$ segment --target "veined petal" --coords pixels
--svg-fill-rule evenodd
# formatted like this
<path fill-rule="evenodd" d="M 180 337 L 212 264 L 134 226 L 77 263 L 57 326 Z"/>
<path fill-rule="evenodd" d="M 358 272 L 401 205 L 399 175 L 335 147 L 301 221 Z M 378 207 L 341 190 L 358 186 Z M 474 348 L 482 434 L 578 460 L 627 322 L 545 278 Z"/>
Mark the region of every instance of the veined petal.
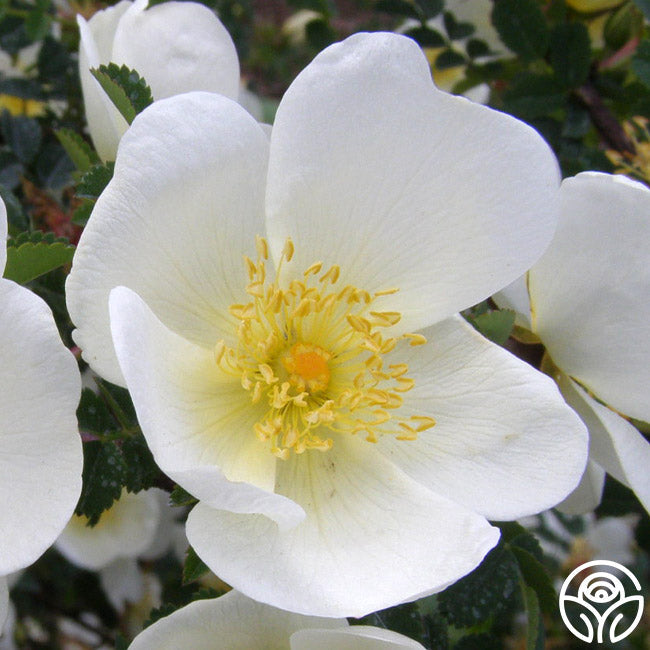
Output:
<path fill-rule="evenodd" d="M 56 542 L 56 548 L 71 562 L 86 569 L 97 570 L 106 566 L 120 557 L 135 557 L 151 543 L 157 527 L 160 514 L 160 508 L 156 495 L 149 491 L 142 491 L 134 494 L 123 491 L 120 499 L 101 515 L 99 522 L 93 528 L 87 525 L 88 521 L 86 517 L 74 515 Z"/>
<path fill-rule="evenodd" d="M 0 491 L 0 538 L 3 544 L 0 559 L 0 576 L 27 566 L 36 560 L 55 540 L 72 514 L 81 490 L 82 452 L 75 413 L 81 390 L 81 380 L 75 359 L 62 344 L 51 312 L 45 303 L 30 291 L 7 280 L 0 280 Z"/>
<path fill-rule="evenodd" d="M 420 433 L 415 441 L 400 441 L 390 436 L 379 438 L 378 448 L 413 478 L 430 489 L 491 519 L 507 520 L 542 511 L 558 503 L 576 486 L 583 472 L 587 457 L 587 431 L 578 417 L 565 403 L 554 382 L 505 350 L 484 338 L 458 316 L 422 331 L 429 342 L 399 359 L 409 365 L 409 376 L 415 380 L 415 387 L 405 394 L 401 413 L 433 417 L 436 426 Z"/>
<path fill-rule="evenodd" d="M 398 650 L 402 649 L 424 650 L 423 646 L 415 641 L 393 631 L 371 626 L 355 626 L 337 629 L 306 629 L 295 632 L 291 637 L 291 650 L 330 650 L 334 648 L 338 650 Z"/>
<path fill-rule="evenodd" d="M 345 619 L 320 618 L 290 613 L 254 601 L 235 591 L 231 591 L 219 598 L 207 600 L 198 600 L 157 621 L 139 634 L 130 646 L 130 650 L 176 650 L 180 648 L 191 648 L 195 650 L 214 650 L 217 638 L 219 650 L 285 650 L 289 648 L 289 637 L 297 630 L 312 627 L 334 629 L 348 626 Z"/>
<path fill-rule="evenodd" d="M 156 100 L 191 91 L 205 91 L 218 93 L 236 100 L 238 96 L 240 79 L 238 58 L 234 44 L 229 34 L 212 10 L 197 2 L 168 2 L 147 9 L 148 0 L 136 0 L 122 17 L 116 29 L 112 47 L 111 60 L 136 70 L 148 83 Z"/>
<path fill-rule="evenodd" d="M 132 3 L 127 0 L 122 0 L 118 4 L 97 12 L 87 22 L 81 15 L 77 15 L 80 36 L 79 53 L 79 72 L 88 128 L 94 145 L 103 160 L 114 160 L 120 138 L 129 126 L 90 72 L 90 68 L 96 68 L 101 64 L 106 64 L 111 60 L 112 43 L 119 20 L 129 8 Z"/>
<path fill-rule="evenodd" d="M 277 459 L 255 437 L 253 426 L 260 417 L 259 409 L 253 405 L 247 392 L 242 389 L 238 379 L 224 374 L 217 366 L 213 349 L 206 349 L 193 344 L 167 329 L 156 317 L 138 295 L 120 286 L 112 291 L 110 301 L 111 324 L 116 351 L 144 434 L 156 461 L 162 470 L 196 497 L 214 507 L 248 513 L 263 513 L 284 525 L 294 525 L 304 516 L 301 508 L 287 498 L 273 493 Z"/>
<path fill-rule="evenodd" d="M 337 436 L 332 449 L 325 453 L 311 449 L 299 456 L 294 454 L 279 466 L 276 490 L 301 505 L 307 513 L 306 519 L 292 530 L 282 531 L 269 519 L 261 515 L 240 515 L 213 509 L 200 502 L 190 513 L 187 523 L 188 539 L 198 554 L 219 577 L 256 600 L 299 613 L 323 616 L 359 616 L 441 590 L 475 568 L 497 541 L 499 533 L 480 516 L 423 488 L 383 458 L 370 443 L 348 435 Z"/>
<path fill-rule="evenodd" d="M 272 132 L 267 195 L 267 229 L 274 254 L 277 258 L 287 236 L 294 237 L 297 273 L 317 260 L 341 266 L 341 281 L 372 291 L 397 287 L 401 290 L 390 298 L 389 309 L 403 313 L 399 328 L 419 330 L 477 302 L 516 279 L 538 258 L 550 241 L 557 219 L 559 175 L 554 155 L 539 135 L 530 127 L 512 117 L 437 90 L 432 83 L 428 62 L 415 42 L 398 34 L 357 34 L 321 52 L 295 80 L 280 103 Z"/>
<path fill-rule="evenodd" d="M 2 634 L 3 628 L 7 617 L 9 604 L 8 589 L 6 578 L 0 575 L 0 635 Z"/>
<path fill-rule="evenodd" d="M 263 189 L 267 163 L 268 139 L 255 120 L 235 102 L 215 94 L 191 93 L 156 102 L 136 118 L 122 141 L 113 179 L 99 198 L 75 254 L 72 271 L 65 286 L 70 315 L 77 328 L 74 337 L 90 366 L 105 378 L 120 385 L 125 385 L 111 342 L 108 315 L 108 294 L 114 286 L 127 286 L 142 296 L 166 325 L 196 343 L 212 346 L 221 338 L 232 336 L 234 321 L 227 311 L 230 304 L 243 302 L 248 278 L 242 255 L 255 256 L 255 234 L 263 233 Z"/>
<path fill-rule="evenodd" d="M 650 466 L 650 444 L 636 428 L 615 412 L 595 400 L 577 384 L 564 376 L 559 383 L 567 401 L 581 417 L 588 427 L 590 434 L 590 457 L 615 478 L 632 489 L 646 509 L 650 512 L 650 474 L 647 470 Z"/>
<path fill-rule="evenodd" d="M 528 274 L 533 316 L 533 325 L 556 365 L 614 408 L 639 419 L 650 420 L 650 337 L 647 332 L 650 319 L 650 267 L 646 248 L 638 243 L 650 240 L 650 190 L 641 184 L 622 177 L 587 171 L 564 181 L 561 188 L 562 216 L 550 248 Z"/>
<path fill-rule="evenodd" d="M 556 506 L 559 511 L 570 515 L 581 514 L 593 511 L 601 502 L 604 486 L 606 473 L 603 468 L 593 461 L 589 460 L 581 480 L 577 487 L 566 499 Z"/>

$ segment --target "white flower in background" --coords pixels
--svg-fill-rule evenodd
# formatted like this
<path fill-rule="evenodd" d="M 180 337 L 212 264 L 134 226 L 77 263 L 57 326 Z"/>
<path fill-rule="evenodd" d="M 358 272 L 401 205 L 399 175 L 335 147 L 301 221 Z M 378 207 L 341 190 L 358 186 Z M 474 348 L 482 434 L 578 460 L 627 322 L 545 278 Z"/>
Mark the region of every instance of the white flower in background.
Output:
<path fill-rule="evenodd" d="M 568 522 L 554 511 L 550 510 L 539 515 L 520 520 L 520 523 L 534 532 L 545 554 L 553 558 L 562 564 L 567 574 L 575 568 L 586 562 L 596 559 L 610 560 L 628 566 L 634 562 L 634 530 L 640 518 L 635 514 L 618 517 L 604 517 L 599 519 L 592 513 L 571 517 Z M 582 530 L 577 534 L 573 532 L 579 526 Z"/>
<path fill-rule="evenodd" d="M 121 558 L 135 558 L 153 543 L 160 517 L 160 504 L 155 490 L 148 490 L 135 493 L 130 493 L 123 490 L 121 497 L 107 510 L 103 512 L 97 524 L 93 526 L 88 526 L 88 518 L 74 514 L 56 542 L 56 548 L 71 562 L 83 568 L 94 570 L 100 569 Z"/>
<path fill-rule="evenodd" d="M 470 39 L 483 41 L 489 48 L 491 54 L 478 58 L 477 62 L 484 62 L 512 55 L 510 51 L 501 40 L 491 21 L 491 14 L 494 3 L 490 0 L 445 0 L 445 11 L 451 13 L 457 22 L 468 23 L 472 24 L 475 28 L 470 37 L 453 41 L 453 49 L 460 50 L 465 54 L 465 48 Z M 440 89 L 451 92 L 466 78 L 466 65 L 457 65 L 450 67 L 439 67 L 436 62 L 439 56 L 448 48 L 444 47 L 424 47 L 424 51 L 431 66 L 432 74 L 435 83 Z M 490 95 L 490 88 L 488 84 L 480 83 L 466 90 L 462 94 L 473 101 L 480 103 L 487 103 Z M 427 25 L 442 35 L 446 33 L 442 13 L 427 22 Z M 408 19 L 398 31 L 403 33 L 420 25 L 418 21 Z"/>
<path fill-rule="evenodd" d="M 386 650 L 423 649 L 420 644 L 400 634 L 387 630 L 369 626 L 349 626 L 346 619 L 321 618 L 290 613 L 256 602 L 237 592 L 231 591 L 216 599 L 195 601 L 153 624 L 140 633 L 129 646 L 130 650 L 175 650 L 181 647 L 197 650 L 209 650 L 214 648 L 217 639 L 220 650 L 321 650 Z"/>
<path fill-rule="evenodd" d="M 586 512 L 600 503 L 605 472 L 632 488 L 646 509 L 650 511 L 650 444 L 621 414 L 650 422 L 650 258 L 645 243 L 650 241 L 650 189 L 624 177 L 587 171 L 563 181 L 561 188 L 561 216 L 557 232 L 549 249 L 527 274 L 527 279 L 521 278 L 495 297 L 499 303 L 518 312 L 519 321 L 540 338 L 553 365 L 552 371 L 565 398 L 587 425 L 590 433 L 590 459 L 580 487 L 562 507 L 568 512 Z"/>
<path fill-rule="evenodd" d="M 63 346 L 51 312 L 45 302 L 28 290 L 8 280 L 0 279 L 0 490 L 3 495 L 0 506 L 0 619 L 6 618 L 7 596 L 6 576 L 33 563 L 54 541 L 73 512 L 81 490 L 82 455 L 81 440 L 77 429 L 76 410 L 81 391 L 79 371 L 74 356 Z M 4 269 L 6 261 L 7 218 L 4 204 L 0 199 L 0 268 Z"/>
<path fill-rule="evenodd" d="M 111 62 L 134 69 L 148 82 L 155 100 L 194 90 L 216 92 L 237 100 L 240 85 L 239 64 L 235 47 L 229 34 L 213 12 L 203 5 L 193 2 L 167 2 L 147 9 L 148 0 L 122 0 L 118 4 L 96 13 L 87 21 L 78 15 L 80 35 L 79 68 L 87 120 L 91 137 L 100 156 L 105 160 L 114 160 L 119 141 L 128 126 L 99 84 L 90 73 L 90 69 Z"/>
<path fill-rule="evenodd" d="M 145 435 L 160 468 L 201 501 L 188 516 L 187 533 L 193 548 L 219 577 L 255 599 L 296 612 L 329 616 L 360 615 L 440 590 L 474 568 L 499 538 L 485 519 L 511 519 L 550 507 L 575 487 L 586 458 L 586 432 L 550 379 L 483 338 L 455 314 L 511 281 L 532 264 L 552 238 L 559 178 L 555 159 L 543 141 L 527 124 L 435 89 L 426 60 L 413 40 L 393 34 L 361 34 L 324 50 L 296 79 L 280 104 L 271 137 L 236 103 L 213 94 L 193 93 L 155 103 L 134 121 L 121 143 L 114 178 L 99 200 L 79 245 L 67 287 L 68 303 L 84 358 L 105 378 L 129 387 Z M 118 357 L 111 348 L 108 293 L 111 297 L 111 324 Z"/>

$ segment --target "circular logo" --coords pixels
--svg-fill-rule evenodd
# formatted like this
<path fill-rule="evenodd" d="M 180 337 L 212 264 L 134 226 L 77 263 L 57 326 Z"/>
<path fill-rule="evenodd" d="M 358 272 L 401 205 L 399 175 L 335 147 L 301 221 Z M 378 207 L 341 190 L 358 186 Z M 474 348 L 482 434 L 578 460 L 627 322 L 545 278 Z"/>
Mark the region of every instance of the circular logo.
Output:
<path fill-rule="evenodd" d="M 613 561 L 595 560 L 583 564 L 571 572 L 564 582 L 559 595 L 559 603 L 560 613 L 565 624 L 571 633 L 586 643 L 603 643 L 605 639 L 614 644 L 627 637 L 637 626 L 643 613 L 644 599 L 641 593 L 641 586 L 636 576 L 625 567 Z"/>

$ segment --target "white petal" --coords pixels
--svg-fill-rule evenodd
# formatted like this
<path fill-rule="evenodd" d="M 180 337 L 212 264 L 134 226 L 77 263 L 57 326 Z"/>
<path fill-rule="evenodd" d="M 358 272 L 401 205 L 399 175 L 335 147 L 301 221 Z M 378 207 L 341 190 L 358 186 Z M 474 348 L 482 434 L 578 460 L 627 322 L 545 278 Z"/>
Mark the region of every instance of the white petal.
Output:
<path fill-rule="evenodd" d="M 399 286 L 400 292 L 391 298 L 390 310 L 403 312 L 402 327 L 413 330 L 431 324 L 477 302 L 516 279 L 537 259 L 550 241 L 557 218 L 558 167 L 551 150 L 534 130 L 513 118 L 435 89 L 427 62 L 416 42 L 396 34 L 358 34 L 326 49 L 298 76 L 280 103 L 272 132 L 267 197 L 269 237 L 276 255 L 290 234 L 296 246 L 297 273 L 316 260 L 341 266 L 342 281 L 371 291 Z"/>
<path fill-rule="evenodd" d="M 351 626 L 335 630 L 313 629 L 298 630 L 291 637 L 291 650 L 384 650 L 417 649 L 424 650 L 423 646 L 415 641 L 393 631 L 370 626 Z"/>
<path fill-rule="evenodd" d="M 2 634 L 3 628 L 7 617 L 8 611 L 9 602 L 7 581 L 4 576 L 0 576 L 0 635 Z"/>
<path fill-rule="evenodd" d="M 530 302 L 527 284 L 527 274 L 524 274 L 502 290 L 493 295 L 493 299 L 500 308 L 514 311 L 517 324 L 530 330 L 532 328 L 531 321 Z"/>
<path fill-rule="evenodd" d="M 334 628 L 346 626 L 347 622 L 343 620 L 301 616 L 267 606 L 254 601 L 234 591 L 216 599 L 195 601 L 151 625 L 138 635 L 129 648 L 133 650 L 177 650 L 181 647 L 196 650 L 213 650 L 217 639 L 219 650 L 285 650 L 289 648 L 289 638 L 293 632 L 307 627 Z"/>
<path fill-rule="evenodd" d="M 650 421 L 650 337 L 648 327 L 650 320 L 650 265 L 646 247 L 639 244 L 650 240 L 650 190 L 641 184 L 619 176 L 588 172 L 564 181 L 561 189 L 562 215 L 553 243 L 528 275 L 535 330 L 542 339 L 555 363 L 566 373 L 578 380 L 606 403 L 632 417 Z"/>
<path fill-rule="evenodd" d="M 133 400 L 141 427 L 156 461 L 162 470 L 196 497 L 216 507 L 241 512 L 264 513 L 285 525 L 295 525 L 303 516 L 301 508 L 286 498 L 273 493 L 277 460 L 258 440 L 252 427 L 265 411 L 253 406 L 248 393 L 241 388 L 239 378 L 226 375 L 216 365 L 212 349 L 204 349 L 188 342 L 165 327 L 136 294 L 125 288 L 116 288 L 110 295 L 111 322 L 117 354 Z"/>
<path fill-rule="evenodd" d="M 498 539 L 498 532 L 481 517 L 423 488 L 382 458 L 371 444 L 350 436 L 339 436 L 327 453 L 312 450 L 291 458 L 280 465 L 276 489 L 301 505 L 307 513 L 305 521 L 289 531 L 280 531 L 273 522 L 261 515 L 239 515 L 213 509 L 200 502 L 190 513 L 187 523 L 188 539 L 198 554 L 218 576 L 252 598 L 290 611 L 323 616 L 359 616 L 441 590 L 475 568 Z"/>
<path fill-rule="evenodd" d="M 136 494 L 123 492 L 119 500 L 113 504 L 111 508 L 102 514 L 98 523 L 93 527 L 87 526 L 87 518 L 74 515 L 57 541 L 55 546 L 69 561 L 81 567 L 96 570 L 106 566 L 120 557 L 136 557 L 152 542 L 159 518 L 159 505 L 155 494 L 148 491 L 144 491 Z"/>
<path fill-rule="evenodd" d="M 28 290 L 7 280 L 0 280 L 0 494 L 0 537 L 3 549 L 0 555 L 0 576 L 24 567 L 33 562 L 54 542 L 72 513 L 81 490 L 82 455 L 81 442 L 77 427 L 76 408 L 79 400 L 81 380 L 75 359 L 63 345 L 50 310 L 44 302 Z"/>
<path fill-rule="evenodd" d="M 112 606 L 119 612 L 123 611 L 127 603 L 136 603 L 144 596 L 144 581 L 137 560 L 133 557 L 122 557 L 116 559 L 109 564 L 99 569 L 99 579 L 103 590 Z"/>
<path fill-rule="evenodd" d="M 240 80 L 238 59 L 234 44 L 229 34 L 214 13 L 204 5 L 193 2 L 168 2 L 146 9 L 148 0 L 136 0 L 120 20 L 114 36 L 111 60 L 136 70 L 148 82 L 155 100 L 195 90 L 218 93 L 234 99 L 238 97 Z"/>
<path fill-rule="evenodd" d="M 591 460 L 589 460 L 582 478 L 575 490 L 564 500 L 556 508 L 566 514 L 572 515 L 585 513 L 593 511 L 601 502 L 604 486 L 606 473 L 599 465 Z"/>
<path fill-rule="evenodd" d="M 579 414 L 588 427 L 590 434 L 590 457 L 615 478 L 632 489 L 646 509 L 650 512 L 650 444 L 638 430 L 621 416 L 592 398 L 577 383 L 564 379 L 561 384 L 562 391 L 568 402 Z"/>
<path fill-rule="evenodd" d="M 90 72 L 90 68 L 96 68 L 101 64 L 107 64 L 111 60 L 112 42 L 119 20 L 132 4 L 127 0 L 123 0 L 114 6 L 95 13 L 88 22 L 80 15 L 76 16 L 80 33 L 79 56 L 79 72 L 88 127 L 93 143 L 101 158 L 105 160 L 114 160 L 120 138 L 129 126 Z"/>
<path fill-rule="evenodd" d="M 268 138 L 252 117 L 234 102 L 214 94 L 192 93 L 157 102 L 137 117 L 121 143 L 114 178 L 99 199 L 80 241 L 66 286 L 69 312 L 77 328 L 74 337 L 92 368 L 110 381 L 124 385 L 111 342 L 108 315 L 108 295 L 113 286 L 124 285 L 138 292 L 167 325 L 192 341 L 211 345 L 234 329 L 226 307 L 244 299 L 243 289 L 249 281 L 241 255 L 255 256 L 255 234 L 263 234 L 263 185 L 266 172 Z"/>
<path fill-rule="evenodd" d="M 574 488 L 583 472 L 587 456 L 587 433 L 581 421 L 565 403 L 554 382 L 502 348 L 489 342 L 457 316 L 422 331 L 430 343 L 404 352 L 399 360 L 409 364 L 408 376 L 415 380 L 415 387 L 404 395 L 405 403 L 400 412 L 433 417 L 436 421 L 435 427 L 421 433 L 415 441 L 399 441 L 389 435 L 379 439 L 378 448 L 416 480 L 436 492 L 492 519 L 512 519 L 544 510 L 556 504 Z"/>

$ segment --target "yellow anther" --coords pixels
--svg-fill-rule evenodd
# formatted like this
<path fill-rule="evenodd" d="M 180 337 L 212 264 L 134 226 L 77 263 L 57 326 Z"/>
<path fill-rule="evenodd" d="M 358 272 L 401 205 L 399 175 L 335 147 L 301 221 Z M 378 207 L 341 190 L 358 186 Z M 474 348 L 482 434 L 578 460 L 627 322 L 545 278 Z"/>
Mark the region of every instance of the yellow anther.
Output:
<path fill-rule="evenodd" d="M 320 281 L 324 283 L 329 281 L 332 285 L 336 283 L 340 275 L 340 267 L 337 265 L 333 265 L 326 273 L 321 276 Z"/>
<path fill-rule="evenodd" d="M 401 314 L 398 312 L 379 312 L 371 311 L 370 314 L 375 318 L 375 323 L 379 326 L 391 326 L 397 324 L 401 318 Z"/>
<path fill-rule="evenodd" d="M 398 392 L 406 392 L 410 390 L 415 386 L 415 382 L 412 378 L 404 377 L 400 377 L 396 379 L 398 385 L 393 389 Z"/>
<path fill-rule="evenodd" d="M 246 305 L 235 304 L 230 306 L 229 310 L 232 315 L 236 318 L 243 320 L 252 319 L 255 315 L 255 308 L 253 303 L 250 303 Z"/>
<path fill-rule="evenodd" d="M 314 275 L 319 273 L 322 268 L 322 262 L 319 261 L 314 263 L 308 267 L 306 271 L 304 272 L 304 276 L 307 277 L 310 275 L 314 274 Z"/>
<path fill-rule="evenodd" d="M 377 297 L 395 294 L 399 291 L 399 288 L 392 288 L 388 289 L 382 290 L 374 292 L 374 296 Z"/>
<path fill-rule="evenodd" d="M 287 262 L 291 261 L 294 254 L 294 245 L 290 237 L 286 239 L 285 245 L 283 249 L 283 255 Z"/>
<path fill-rule="evenodd" d="M 408 333 L 403 335 L 403 337 L 410 340 L 410 345 L 415 346 L 419 345 L 426 344 L 427 340 L 423 335 L 419 334 L 412 333 Z"/>
<path fill-rule="evenodd" d="M 256 382 L 253 389 L 252 398 L 252 403 L 258 403 L 262 396 L 262 386 L 261 382 Z"/>
<path fill-rule="evenodd" d="M 265 382 L 269 385 L 278 381 L 278 378 L 274 374 L 272 368 L 267 364 L 259 364 L 258 367 L 259 371 L 263 378 Z"/>
<path fill-rule="evenodd" d="M 257 274 L 257 267 L 253 261 L 247 256 L 244 257 L 245 264 L 247 268 L 247 272 L 250 280 L 253 280 Z"/>
<path fill-rule="evenodd" d="M 263 282 L 259 281 L 255 281 L 246 286 L 246 292 L 255 297 L 264 298 L 264 286 Z"/>
<path fill-rule="evenodd" d="M 215 360 L 217 365 L 220 365 L 226 351 L 226 346 L 224 340 L 219 340 L 215 346 L 214 351 Z"/>
<path fill-rule="evenodd" d="M 262 260 L 268 260 L 268 244 L 266 240 L 262 237 L 256 236 L 256 248 L 258 257 Z"/>

